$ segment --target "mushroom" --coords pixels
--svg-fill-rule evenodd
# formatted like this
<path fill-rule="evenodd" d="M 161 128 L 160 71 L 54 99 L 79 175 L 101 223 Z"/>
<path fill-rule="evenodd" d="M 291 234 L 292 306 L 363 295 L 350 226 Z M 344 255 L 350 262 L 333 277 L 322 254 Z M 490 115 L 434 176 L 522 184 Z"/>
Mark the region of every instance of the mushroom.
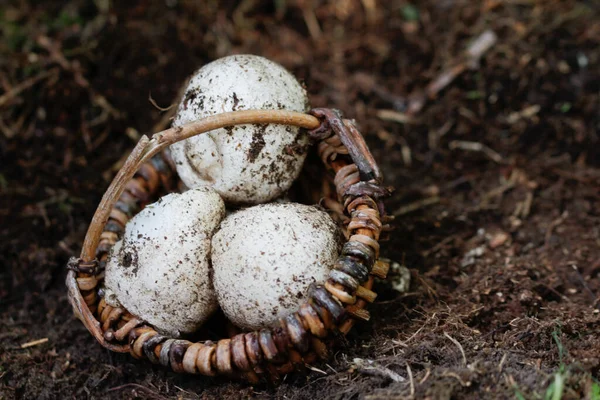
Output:
<path fill-rule="evenodd" d="M 212 239 L 212 262 L 214 273 L 213 282 L 220 306 L 229 320 L 239 327 L 245 329 L 258 329 L 275 324 L 280 319 L 297 310 L 304 300 L 311 284 L 325 281 L 339 254 L 342 236 L 340 230 L 328 214 L 317 207 L 293 203 L 270 203 L 243 209 L 226 217 Z"/>
<path fill-rule="evenodd" d="M 206 186 L 211 186 L 230 204 L 257 204 L 272 200 L 283 194 L 297 177 L 305 159 L 309 140 L 306 134 L 297 127 L 272 124 L 248 124 L 219 129 L 171 145 L 172 155 L 179 175 L 184 184 L 191 188 Z M 175 127 L 212 115 L 228 111 L 258 109 L 270 109 L 303 112 L 308 111 L 309 105 L 306 92 L 294 76 L 278 64 L 259 56 L 249 55 L 235 55 L 216 60 L 199 69 L 191 78 L 173 121 Z"/>
<path fill-rule="evenodd" d="M 225 206 L 219 195 L 211 188 L 206 187 L 190 190 L 181 194 L 170 194 L 148 206 L 127 223 L 123 238 L 115 244 L 107 262 L 105 280 L 105 301 L 112 306 L 123 305 L 128 311 L 151 324 L 159 331 L 176 337 L 196 331 L 218 307 L 216 296 L 210 281 L 210 252 L 212 235 L 225 215 Z"/>

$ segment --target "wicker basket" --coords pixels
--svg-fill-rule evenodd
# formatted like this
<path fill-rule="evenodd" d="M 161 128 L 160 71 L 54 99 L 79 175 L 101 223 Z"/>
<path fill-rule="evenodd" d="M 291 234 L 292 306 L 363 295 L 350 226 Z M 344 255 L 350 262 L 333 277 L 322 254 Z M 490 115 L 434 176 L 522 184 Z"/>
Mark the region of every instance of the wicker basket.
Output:
<path fill-rule="evenodd" d="M 213 376 L 218 375 L 245 379 L 255 384 L 263 377 L 276 382 L 282 374 L 304 369 L 305 365 L 328 357 L 328 350 L 340 334 L 346 334 L 357 320 L 369 320 L 369 313 L 364 307 L 377 298 L 372 289 L 374 277 L 385 278 L 389 265 L 379 259 L 379 237 L 388 227 L 382 199 L 390 194 L 390 190 L 382 185 L 382 176 L 361 135 L 351 121 L 341 118 L 339 112 L 329 109 L 315 109 L 307 114 L 284 111 L 253 110 L 229 112 L 209 117 L 181 127 L 169 129 L 140 140 L 106 192 L 90 224 L 80 257 L 69 260 L 67 282 L 69 298 L 75 313 L 101 345 L 114 352 L 129 352 L 134 358 L 144 358 L 178 372 Z M 319 174 L 327 178 L 321 187 L 322 203 L 342 226 L 347 239 L 339 258 L 327 281 L 313 287 L 298 311 L 281 320 L 278 326 L 235 335 L 216 341 L 193 342 L 163 336 L 151 326 L 122 308 L 108 306 L 102 297 L 100 286 L 104 276 L 104 266 L 110 249 L 122 234 L 127 222 L 147 204 L 178 187 L 178 179 L 166 149 L 175 142 L 216 129 L 236 124 L 263 124 L 274 123 L 302 127 L 317 143 L 318 156 L 332 173 Z"/>

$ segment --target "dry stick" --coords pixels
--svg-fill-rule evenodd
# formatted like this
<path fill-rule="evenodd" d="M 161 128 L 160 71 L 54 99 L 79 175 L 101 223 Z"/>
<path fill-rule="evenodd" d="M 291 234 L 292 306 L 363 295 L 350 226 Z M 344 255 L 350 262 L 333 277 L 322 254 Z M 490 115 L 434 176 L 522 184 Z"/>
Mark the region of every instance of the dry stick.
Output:
<path fill-rule="evenodd" d="M 385 109 L 381 109 L 376 112 L 377 117 L 383 120 L 388 121 L 395 122 L 403 124 L 410 124 L 415 122 L 414 118 L 410 115 L 395 110 Z"/>
<path fill-rule="evenodd" d="M 449 335 L 447 332 L 444 332 L 444 336 L 445 336 L 456 345 L 459 349 L 461 353 L 463 360 L 463 362 L 465 366 L 467 365 L 467 361 L 466 356 L 464 350 L 462 346 L 459 341 Z"/>
<path fill-rule="evenodd" d="M 410 96 L 407 114 L 414 115 L 421 111 L 427 100 L 433 98 L 442 90 L 446 87 L 463 72 L 470 68 L 474 70 L 482 57 L 490 48 L 494 46 L 497 41 L 497 36 L 492 30 L 486 30 L 474 40 L 462 56 L 462 60 L 453 66 L 442 71 L 438 77 L 428 84 L 424 91 L 418 92 Z"/>
<path fill-rule="evenodd" d="M 165 112 L 164 112 L 161 118 L 158 122 L 153 125 L 152 130 L 155 132 L 164 130 L 171 123 L 171 119 L 176 115 L 177 107 L 171 107 Z M 183 98 L 186 89 L 189 83 L 189 78 L 180 88 L 176 97 L 179 98 Z"/>
<path fill-rule="evenodd" d="M 483 144 L 479 142 L 458 140 L 454 140 L 449 143 L 449 148 L 452 150 L 458 149 L 466 151 L 477 152 L 481 152 L 496 163 L 501 164 L 505 162 L 502 156 L 497 152 L 488 146 Z"/>
<path fill-rule="evenodd" d="M 31 347 L 46 343 L 50 339 L 46 338 L 41 338 L 43 339 L 40 339 L 25 343 L 20 346 L 21 349 L 25 349 Z"/>
<path fill-rule="evenodd" d="M 415 388 L 412 371 L 409 364 L 407 363 L 406 362 L 407 373 L 409 378 L 410 386 L 410 392 L 411 398 L 414 398 L 415 392 Z"/>
<path fill-rule="evenodd" d="M 366 19 L 369 24 L 371 24 L 375 22 L 377 18 L 377 13 L 375 0 L 362 0 L 362 3 L 365 10 Z"/>
<path fill-rule="evenodd" d="M 425 198 L 403 206 L 394 211 L 392 215 L 396 217 L 411 213 L 429 206 L 439 203 L 441 199 L 440 196 L 433 196 L 431 197 Z"/>
<path fill-rule="evenodd" d="M 549 247 L 551 238 L 552 236 L 553 230 L 564 222 L 564 220 L 569 216 L 568 211 L 564 211 L 559 218 L 556 219 L 551 222 L 545 234 L 544 248 L 546 249 Z"/>
<path fill-rule="evenodd" d="M 359 372 L 371 375 L 387 378 L 395 382 L 402 382 L 406 381 L 406 379 L 394 371 L 390 370 L 389 368 L 385 367 L 374 361 L 368 359 L 354 358 L 353 362 Z"/>
<path fill-rule="evenodd" d="M 0 107 L 5 105 L 9 101 L 13 98 L 19 95 L 20 93 L 36 84 L 36 83 L 58 73 L 58 69 L 54 68 L 49 70 L 41 72 L 41 73 L 20 83 L 12 88 L 11 90 L 0 96 Z"/>
<path fill-rule="evenodd" d="M 173 103 L 167 107 L 163 107 L 159 106 L 152 96 L 151 91 L 148 96 L 148 101 L 158 110 L 163 112 L 168 111 L 174 108 L 178 104 L 174 103 Z"/>
<path fill-rule="evenodd" d="M 595 303 L 598 298 L 590 288 L 588 284 L 585 280 L 581 274 L 577 265 L 572 265 L 573 270 L 576 272 L 578 279 L 582 285 L 586 290 L 586 291 L 591 297 L 594 302 Z"/>
<path fill-rule="evenodd" d="M 502 372 L 503 366 L 506 360 L 508 353 L 504 353 L 502 358 L 498 366 L 498 373 L 501 374 Z"/>
<path fill-rule="evenodd" d="M 313 40 L 318 40 L 322 35 L 322 31 L 317 18 L 313 9 L 312 8 L 312 3 L 302 8 L 302 12 L 304 21 L 311 36 Z"/>

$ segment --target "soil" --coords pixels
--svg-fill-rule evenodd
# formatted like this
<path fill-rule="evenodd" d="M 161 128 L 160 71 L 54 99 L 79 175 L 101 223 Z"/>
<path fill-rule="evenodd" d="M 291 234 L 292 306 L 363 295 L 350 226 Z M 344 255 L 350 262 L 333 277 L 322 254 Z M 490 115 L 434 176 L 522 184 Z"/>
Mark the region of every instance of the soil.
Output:
<path fill-rule="evenodd" d="M 198 398 L 429 398 L 433 399 L 530 398 L 600 398 L 600 311 L 600 29 L 600 5 L 597 0 L 497 1 L 434 0 L 411 3 L 400 0 L 283 1 L 117 2 L 100 1 L 39 2 L 23 0 L 5 3 L 0 10 L 0 375 L 0 399 L 111 398 L 193 399 Z M 378 302 L 371 307 L 371 323 L 359 324 L 334 352 L 330 363 L 317 365 L 305 375 L 288 375 L 281 385 L 251 387 L 243 383 L 176 374 L 101 348 L 72 314 L 64 283 L 68 257 L 78 254 L 88 222 L 112 176 L 140 134 L 154 132 L 168 125 L 169 112 L 156 108 L 174 103 L 187 76 L 206 62 L 233 53 L 255 53 L 281 63 L 306 84 L 314 107 L 334 107 L 356 120 L 396 195 L 386 205 L 397 216 L 393 233 L 382 254 L 409 267 L 413 276 L 409 292 L 398 293 L 389 282 L 377 282 Z M 499 37 L 478 63 L 473 63 L 421 105 L 418 93 L 441 74 L 464 59 L 465 50 L 488 28 Z"/>

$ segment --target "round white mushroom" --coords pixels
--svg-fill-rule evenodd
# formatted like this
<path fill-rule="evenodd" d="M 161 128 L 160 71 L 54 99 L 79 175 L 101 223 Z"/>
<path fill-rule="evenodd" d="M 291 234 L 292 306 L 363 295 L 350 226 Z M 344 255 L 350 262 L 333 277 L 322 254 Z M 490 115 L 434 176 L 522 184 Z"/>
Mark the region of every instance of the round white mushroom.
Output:
<path fill-rule="evenodd" d="M 341 232 L 328 214 L 317 207 L 293 203 L 277 204 L 271 203 L 251 207 L 232 214 L 225 218 L 212 240 L 212 261 L 214 272 L 213 281 L 219 303 L 225 314 L 234 324 L 244 329 L 256 329 L 272 325 L 282 318 L 297 310 L 303 302 L 311 284 L 325 281 L 338 256 L 341 244 Z"/>
<path fill-rule="evenodd" d="M 176 143 L 171 146 L 172 154 L 179 176 L 188 187 L 212 186 L 228 202 L 238 204 L 255 204 L 269 201 L 283 194 L 297 177 L 305 160 L 309 139 L 298 127 L 270 124 L 266 125 L 241 125 L 220 129 Z M 262 57 L 251 55 L 235 55 L 216 60 L 199 69 L 190 80 L 173 122 L 173 126 L 180 126 L 207 116 L 230 111 L 256 109 L 284 110 L 302 112 L 308 111 L 309 105 L 306 92 L 294 76 L 280 65 Z"/>
<path fill-rule="evenodd" d="M 105 284 L 105 300 L 112 305 L 121 304 L 130 312 L 151 324 L 159 331 L 175 336 L 196 331 L 218 307 L 215 293 L 211 283 L 210 249 L 212 235 L 225 215 L 225 206 L 219 195 L 212 188 L 198 188 L 179 194 L 170 194 L 148 206 L 128 222 L 122 241 L 115 243 L 106 267 Z"/>

